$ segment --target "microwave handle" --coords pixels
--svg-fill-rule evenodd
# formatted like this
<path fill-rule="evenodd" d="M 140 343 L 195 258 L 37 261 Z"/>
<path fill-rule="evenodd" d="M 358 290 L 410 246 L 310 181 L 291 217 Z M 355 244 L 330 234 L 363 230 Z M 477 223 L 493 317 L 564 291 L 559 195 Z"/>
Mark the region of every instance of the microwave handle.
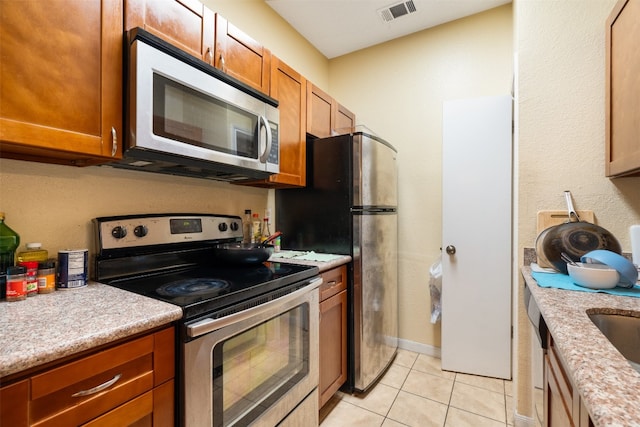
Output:
<path fill-rule="evenodd" d="M 266 131 L 266 146 L 264 152 L 260 156 L 259 161 L 262 163 L 266 163 L 270 153 L 272 144 L 272 132 L 266 117 L 264 116 L 259 116 L 258 123 L 259 123 L 258 130 L 260 131 L 262 126 L 264 126 Z"/>

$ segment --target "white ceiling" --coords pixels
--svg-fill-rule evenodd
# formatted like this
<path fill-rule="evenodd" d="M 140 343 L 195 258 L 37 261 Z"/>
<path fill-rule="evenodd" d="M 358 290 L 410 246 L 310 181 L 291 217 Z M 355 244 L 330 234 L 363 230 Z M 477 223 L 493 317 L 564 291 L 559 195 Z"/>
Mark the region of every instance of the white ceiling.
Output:
<path fill-rule="evenodd" d="M 264 0 L 272 8 L 329 59 L 400 37 L 431 27 L 490 9 L 511 2 L 511 0 L 413 0 L 415 11 L 387 22 L 377 13 L 380 9 L 402 3 L 408 0 Z"/>

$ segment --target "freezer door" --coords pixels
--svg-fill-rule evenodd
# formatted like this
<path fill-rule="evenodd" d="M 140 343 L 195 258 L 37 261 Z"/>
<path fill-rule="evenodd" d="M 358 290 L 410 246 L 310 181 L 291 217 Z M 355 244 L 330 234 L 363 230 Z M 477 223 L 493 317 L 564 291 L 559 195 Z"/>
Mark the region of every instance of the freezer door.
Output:
<path fill-rule="evenodd" d="M 353 138 L 353 161 L 354 197 L 353 202 L 354 206 L 370 206 L 393 207 L 397 206 L 397 168 L 396 159 L 397 153 L 393 147 L 384 140 L 362 133 L 354 133 Z"/>
<path fill-rule="evenodd" d="M 361 237 L 353 243 L 360 246 L 354 248 L 354 296 L 353 300 L 354 320 L 354 388 L 359 391 L 364 391 L 381 375 L 392 361 L 396 353 L 398 342 L 398 306 L 397 283 L 398 279 L 397 258 L 397 217 L 395 213 L 372 214 L 371 213 L 354 214 L 354 229 Z"/>

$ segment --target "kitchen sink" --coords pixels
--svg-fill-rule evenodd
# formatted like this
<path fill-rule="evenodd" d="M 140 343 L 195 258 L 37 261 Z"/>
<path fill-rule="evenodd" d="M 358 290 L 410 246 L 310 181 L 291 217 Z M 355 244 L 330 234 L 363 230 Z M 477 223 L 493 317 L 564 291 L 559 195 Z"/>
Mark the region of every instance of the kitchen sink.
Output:
<path fill-rule="evenodd" d="M 589 317 L 605 336 L 613 345 L 629 362 L 639 373 L 640 371 L 640 317 L 636 317 L 629 315 L 594 313 L 587 313 Z"/>

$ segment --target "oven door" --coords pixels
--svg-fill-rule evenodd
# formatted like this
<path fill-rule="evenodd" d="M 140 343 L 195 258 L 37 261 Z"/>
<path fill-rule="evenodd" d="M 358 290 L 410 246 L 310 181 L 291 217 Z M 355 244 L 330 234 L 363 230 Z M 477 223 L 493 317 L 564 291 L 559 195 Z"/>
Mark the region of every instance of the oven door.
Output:
<path fill-rule="evenodd" d="M 308 285 L 296 291 L 261 305 L 218 319 L 203 319 L 187 326 L 187 335 L 195 339 L 184 344 L 183 381 L 184 425 L 189 426 L 211 426 L 256 425 L 273 426 L 279 423 L 318 387 L 318 336 L 319 316 L 318 287 L 323 281 L 318 277 Z M 317 397 L 308 416 L 317 423 Z"/>

